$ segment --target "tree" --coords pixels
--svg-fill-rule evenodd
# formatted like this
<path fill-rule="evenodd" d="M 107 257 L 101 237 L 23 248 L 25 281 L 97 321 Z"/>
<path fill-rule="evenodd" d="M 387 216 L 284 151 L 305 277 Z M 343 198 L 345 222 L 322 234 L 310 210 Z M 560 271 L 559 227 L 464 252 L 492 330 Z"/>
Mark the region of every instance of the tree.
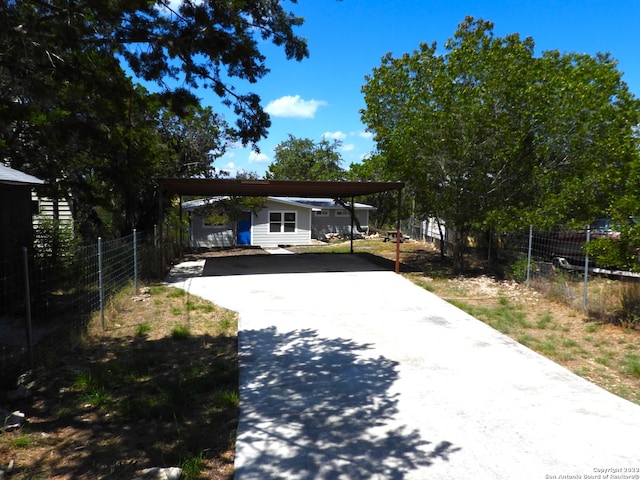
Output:
<path fill-rule="evenodd" d="M 188 107 L 182 115 L 178 115 L 170 109 L 161 109 L 159 123 L 159 133 L 162 142 L 168 150 L 168 154 L 172 161 L 165 176 L 214 178 L 224 174 L 213 167 L 214 160 L 223 155 L 229 145 L 235 139 L 227 134 L 227 125 L 220 115 L 214 114 L 212 107 Z"/>
<path fill-rule="evenodd" d="M 253 144 L 266 135 L 270 122 L 268 116 L 262 109 L 259 97 L 252 93 L 238 93 L 233 83 L 234 79 L 254 83 L 268 73 L 264 56 L 259 49 L 259 43 L 268 40 L 283 48 L 288 59 L 301 60 L 308 56 L 307 42 L 294 34 L 294 28 L 302 24 L 303 19 L 285 11 L 279 0 L 264 0 L 257 2 L 181 1 L 175 9 L 166 0 L 121 2 L 52 0 L 8 0 L 3 11 L 1 46 L 3 51 L 2 68 L 26 78 L 27 74 L 35 74 L 35 83 L 58 69 L 73 68 L 75 58 L 97 55 L 110 59 L 123 59 L 138 78 L 157 83 L 177 106 L 198 104 L 197 97 L 190 91 L 198 87 L 210 89 L 237 115 L 236 132 L 243 144 Z"/>
<path fill-rule="evenodd" d="M 513 227 L 536 218 L 556 223 L 575 211 L 587 217 L 611 202 L 606 185 L 615 176 L 610 166 L 623 164 L 636 154 L 630 146 L 631 127 L 638 122 L 638 106 L 615 68 L 615 62 L 605 55 L 595 57 L 549 52 L 535 58 L 533 40 L 514 34 L 501 38 L 493 37 L 493 23 L 468 17 L 445 45 L 445 54 L 439 54 L 435 43 L 398 58 L 386 55 L 363 87 L 366 105 L 361 117 L 374 134 L 388 170 L 408 182 L 421 212 L 443 218 L 454 232 L 454 264 L 459 271 L 463 268 L 463 248 L 469 233 L 476 229 Z M 576 198 L 576 191 L 587 188 L 589 198 Z"/>
<path fill-rule="evenodd" d="M 237 92 L 234 82 L 254 83 L 268 72 L 259 45 L 265 39 L 283 47 L 288 58 L 300 60 L 308 54 L 305 41 L 292 32 L 303 20 L 285 11 L 278 0 L 255 2 L 183 1 L 173 9 L 167 1 L 106 2 L 99 0 L 7 0 L 0 13 L 0 160 L 48 180 L 53 198 L 69 197 L 76 204 L 76 219 L 88 235 L 129 232 L 133 224 L 141 228 L 156 219 L 157 204 L 154 177 L 161 175 L 215 175 L 211 162 L 231 140 L 253 145 L 265 135 L 270 122 L 255 94 Z M 217 112 L 201 110 L 194 88 L 211 88 L 238 119 L 231 129 Z M 134 84 L 128 73 L 159 86 L 160 92 L 154 95 Z"/>
<path fill-rule="evenodd" d="M 640 160 L 637 127 L 640 122 L 640 102 L 630 93 L 617 68 L 617 62 L 607 54 L 592 56 L 571 53 L 562 55 L 556 51 L 545 52 L 536 64 L 539 69 L 538 78 L 545 79 L 537 87 L 534 97 L 538 102 L 532 102 L 539 119 L 532 128 L 536 159 L 535 178 L 545 197 L 538 197 L 538 208 L 525 210 L 525 214 L 536 221 L 549 218 L 556 223 L 569 219 L 578 220 L 581 225 L 590 223 L 593 218 L 611 215 L 623 219 L 640 213 L 639 192 L 633 185 Z M 635 200 L 633 206 L 625 205 L 624 199 L 631 191 Z"/>
<path fill-rule="evenodd" d="M 370 220 L 376 229 L 395 228 L 394 222 L 397 220 L 398 191 L 385 191 L 360 197 L 359 201 L 375 207 L 374 211 L 370 212 Z M 379 153 L 375 153 L 366 159 L 366 161 L 361 163 L 352 163 L 347 174 L 350 181 L 394 181 L 392 174 L 385 167 L 386 162 Z"/>
<path fill-rule="evenodd" d="M 342 143 L 336 140 L 330 142 L 324 138 L 318 143 L 306 138 L 301 139 L 290 135 L 288 139 L 277 145 L 275 149 L 275 161 L 270 164 L 265 175 L 266 179 L 285 180 L 318 180 L 327 181 L 340 180 L 344 178 L 346 172 L 339 166 L 342 160 L 338 149 Z"/>

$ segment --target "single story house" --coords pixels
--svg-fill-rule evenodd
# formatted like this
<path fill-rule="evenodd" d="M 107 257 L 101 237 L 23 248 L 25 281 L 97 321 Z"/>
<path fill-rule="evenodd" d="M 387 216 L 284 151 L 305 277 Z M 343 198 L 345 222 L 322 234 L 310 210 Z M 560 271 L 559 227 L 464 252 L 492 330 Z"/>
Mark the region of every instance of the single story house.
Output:
<path fill-rule="evenodd" d="M 234 235 L 237 245 L 268 247 L 284 245 L 309 245 L 313 239 L 324 240 L 328 234 L 350 235 L 351 229 L 351 211 L 329 198 L 305 198 L 273 197 L 266 197 L 265 206 L 256 213 L 246 212 L 241 220 L 235 226 L 228 223 L 217 223 L 216 218 L 206 214 L 206 206 L 221 200 L 222 196 L 182 202 L 182 211 L 188 213 L 189 234 L 188 247 L 195 248 L 229 247 L 234 245 Z M 354 212 L 362 233 L 368 232 L 369 212 L 375 208 L 364 204 L 354 203 Z"/>

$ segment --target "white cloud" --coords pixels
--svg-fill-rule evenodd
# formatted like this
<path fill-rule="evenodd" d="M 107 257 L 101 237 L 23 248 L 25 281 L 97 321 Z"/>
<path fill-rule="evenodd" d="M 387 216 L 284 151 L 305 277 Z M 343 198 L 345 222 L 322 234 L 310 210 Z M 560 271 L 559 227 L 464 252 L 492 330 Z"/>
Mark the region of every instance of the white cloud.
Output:
<path fill-rule="evenodd" d="M 271 115 L 278 117 L 303 118 L 314 118 L 316 112 L 319 107 L 328 105 L 325 101 L 319 100 L 304 100 L 298 95 L 293 96 L 284 96 L 268 103 L 264 110 Z"/>
<path fill-rule="evenodd" d="M 323 133 L 322 138 L 327 139 L 331 139 L 340 141 L 344 141 L 347 137 L 348 136 L 344 133 L 340 131 L 335 131 L 337 132 L 327 132 Z"/>
<path fill-rule="evenodd" d="M 235 168 L 235 163 L 233 162 L 227 162 L 225 166 L 225 170 L 234 170 Z"/>
<path fill-rule="evenodd" d="M 361 131 L 357 133 L 358 136 L 365 139 L 371 139 L 373 136 L 373 132 Z"/>
<path fill-rule="evenodd" d="M 343 146 L 342 144 L 341 150 L 345 152 L 353 151 L 355 149 L 355 145 L 353 144 L 344 144 Z"/>
<path fill-rule="evenodd" d="M 252 151 L 249 154 L 248 159 L 249 163 L 265 163 L 270 161 L 269 157 L 265 154 L 263 153 L 259 153 Z"/>

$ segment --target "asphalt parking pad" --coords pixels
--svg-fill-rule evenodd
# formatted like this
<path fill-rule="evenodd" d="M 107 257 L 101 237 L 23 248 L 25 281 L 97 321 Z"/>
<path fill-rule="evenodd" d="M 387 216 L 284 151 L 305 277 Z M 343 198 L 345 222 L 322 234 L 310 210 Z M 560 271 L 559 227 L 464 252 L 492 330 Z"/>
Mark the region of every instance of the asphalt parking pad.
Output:
<path fill-rule="evenodd" d="M 394 262 L 382 259 L 376 256 L 365 253 L 345 254 L 310 254 L 278 255 L 251 255 L 208 258 L 203 269 L 202 276 L 220 276 L 253 275 L 292 273 L 347 272 L 380 271 L 394 271 Z"/>

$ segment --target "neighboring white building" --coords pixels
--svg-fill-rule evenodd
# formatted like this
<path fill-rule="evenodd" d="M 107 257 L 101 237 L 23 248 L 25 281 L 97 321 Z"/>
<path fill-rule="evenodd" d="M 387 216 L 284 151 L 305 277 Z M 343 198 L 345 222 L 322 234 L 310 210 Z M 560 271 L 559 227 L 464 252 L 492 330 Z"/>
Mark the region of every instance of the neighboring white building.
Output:
<path fill-rule="evenodd" d="M 42 217 L 50 219 L 56 218 L 56 209 L 57 211 L 57 218 L 60 220 L 61 224 L 66 224 L 73 225 L 73 217 L 71 207 L 69 203 L 66 199 L 55 201 L 51 198 L 40 196 L 34 191 L 32 194 L 31 198 L 36 214 L 34 217 L 34 227 L 39 226 L 39 219 Z"/>
<path fill-rule="evenodd" d="M 268 247 L 283 245 L 310 245 L 312 239 L 324 240 L 329 233 L 348 235 L 351 230 L 351 213 L 331 199 L 319 199 L 268 197 L 263 209 L 256 213 L 247 212 L 244 218 L 238 222 L 236 230 L 237 245 Z M 199 213 L 206 205 L 220 200 L 220 198 L 211 198 L 185 202 L 181 203 L 183 211 L 189 212 L 189 248 L 231 247 L 234 243 L 234 227 L 228 224 L 216 224 L 208 217 Z M 368 231 L 369 213 L 374 207 L 355 203 L 355 214 L 363 231 Z"/>
<path fill-rule="evenodd" d="M 313 208 L 312 219 L 311 234 L 314 239 L 324 240 L 328 234 L 350 235 L 351 231 L 351 212 L 336 202 L 332 199 L 295 199 Z M 358 203 L 354 203 L 354 213 L 358 221 L 354 224 L 354 228 L 357 234 L 358 222 L 361 229 L 360 233 L 367 234 L 369 229 L 369 213 L 376 208 L 369 205 Z"/>

